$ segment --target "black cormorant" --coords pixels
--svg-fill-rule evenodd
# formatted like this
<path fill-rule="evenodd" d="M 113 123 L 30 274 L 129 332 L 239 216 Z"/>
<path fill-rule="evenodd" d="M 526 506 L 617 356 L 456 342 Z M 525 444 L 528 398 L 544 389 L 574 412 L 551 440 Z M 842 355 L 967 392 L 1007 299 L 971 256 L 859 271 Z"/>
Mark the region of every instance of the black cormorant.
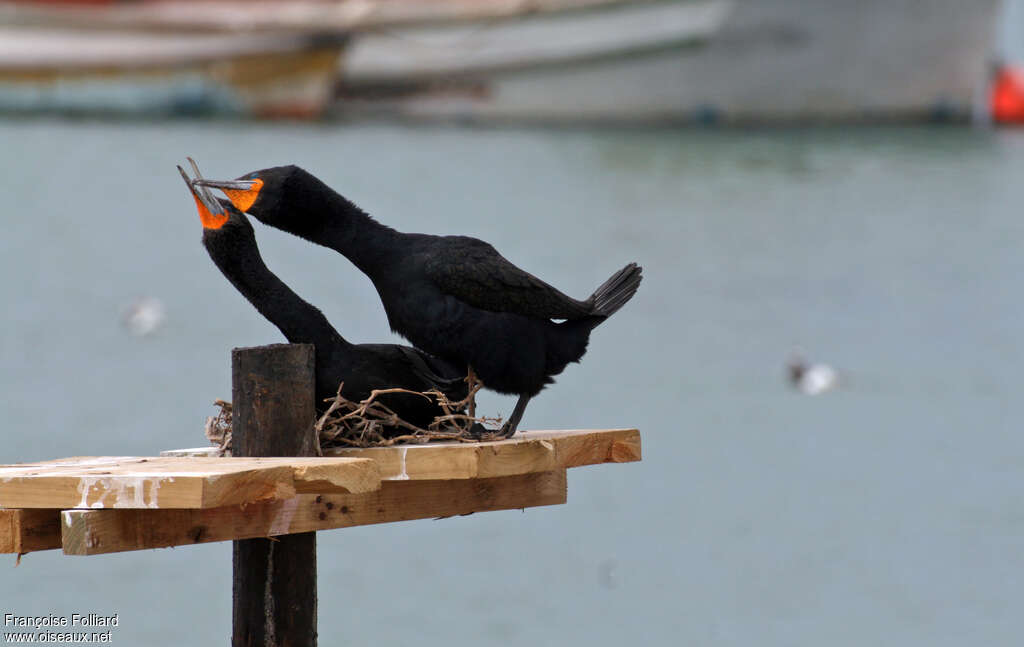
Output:
<path fill-rule="evenodd" d="M 633 262 L 623 267 L 585 300 L 575 300 L 505 259 L 489 243 L 466 236 L 439 236 L 400 232 L 381 224 L 311 174 L 296 166 L 281 166 L 253 172 L 233 181 L 198 180 L 201 185 L 222 189 L 234 205 L 262 222 L 342 253 L 371 278 L 382 300 L 391 328 L 428 353 L 470 366 L 488 389 L 520 396 L 501 433 L 508 437 L 515 432 L 529 399 L 541 391 L 568 363 L 578 361 L 585 352 L 591 331 L 631 299 L 641 280 L 641 268 Z"/>

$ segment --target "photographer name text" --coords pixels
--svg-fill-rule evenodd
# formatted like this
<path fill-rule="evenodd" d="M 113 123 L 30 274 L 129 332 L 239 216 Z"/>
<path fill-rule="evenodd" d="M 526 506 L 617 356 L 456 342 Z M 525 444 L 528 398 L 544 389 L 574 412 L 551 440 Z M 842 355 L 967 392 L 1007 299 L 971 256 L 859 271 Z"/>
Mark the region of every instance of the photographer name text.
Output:
<path fill-rule="evenodd" d="M 74 627 L 82 628 L 117 627 L 119 622 L 118 614 L 106 615 L 95 613 L 75 613 L 68 615 L 60 615 L 50 614 L 39 616 L 22 616 L 10 613 L 4 613 L 4 627 L 32 628 L 36 629 Z"/>

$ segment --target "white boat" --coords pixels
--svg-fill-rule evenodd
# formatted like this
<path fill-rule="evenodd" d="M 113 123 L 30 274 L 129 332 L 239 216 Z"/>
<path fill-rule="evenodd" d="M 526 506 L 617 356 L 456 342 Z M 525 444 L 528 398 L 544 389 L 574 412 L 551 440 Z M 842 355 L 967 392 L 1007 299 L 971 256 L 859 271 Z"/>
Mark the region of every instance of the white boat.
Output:
<path fill-rule="evenodd" d="M 543 121 L 578 123 L 582 121 L 702 121 L 756 123 L 968 118 L 984 90 L 1000 0 L 857 0 L 640 0 L 584 10 L 457 24 L 356 32 L 341 62 L 341 113 L 431 119 Z"/>

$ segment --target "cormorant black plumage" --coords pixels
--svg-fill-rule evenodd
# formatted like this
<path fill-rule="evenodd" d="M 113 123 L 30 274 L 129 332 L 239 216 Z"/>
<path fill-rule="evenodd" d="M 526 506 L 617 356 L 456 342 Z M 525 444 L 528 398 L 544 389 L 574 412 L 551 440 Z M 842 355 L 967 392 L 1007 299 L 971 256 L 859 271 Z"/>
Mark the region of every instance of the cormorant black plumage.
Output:
<path fill-rule="evenodd" d="M 200 185 L 221 188 L 236 206 L 262 222 L 342 253 L 372 280 L 382 300 L 391 328 L 425 351 L 470 366 L 488 389 L 521 396 L 503 431 L 507 436 L 515 432 L 529 399 L 542 390 L 568 363 L 579 361 L 586 349 L 591 331 L 624 305 L 634 294 L 642 278 L 640 267 L 632 262 L 611 277 L 586 300 L 576 300 L 507 261 L 489 243 L 470 237 L 401 233 L 378 222 L 314 176 L 295 165 L 260 170 L 233 181 L 199 180 Z"/>
<path fill-rule="evenodd" d="M 407 346 L 391 344 L 352 344 L 344 339 L 317 308 L 302 299 L 266 267 L 260 254 L 250 221 L 227 201 L 218 201 L 204 189 L 201 196 L 181 171 L 196 199 L 204 223 L 203 244 L 215 264 L 238 291 L 292 343 L 312 343 L 315 347 L 315 394 L 318 412 L 322 413 L 327 406 L 323 401 L 336 395 L 340 384 L 344 383 L 342 395 L 353 402 L 368 398 L 372 390 L 397 387 L 419 392 L 435 389 L 444 392 L 453 402 L 466 398 L 465 365 L 437 358 Z M 410 394 L 385 394 L 379 400 L 409 423 L 425 428 L 444 412 L 430 399 Z"/>

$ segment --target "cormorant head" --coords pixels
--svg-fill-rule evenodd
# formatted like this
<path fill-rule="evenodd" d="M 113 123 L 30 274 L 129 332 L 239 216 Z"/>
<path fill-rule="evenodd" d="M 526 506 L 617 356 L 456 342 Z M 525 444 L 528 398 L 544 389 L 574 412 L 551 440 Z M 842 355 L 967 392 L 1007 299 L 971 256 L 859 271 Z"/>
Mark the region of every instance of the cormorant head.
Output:
<path fill-rule="evenodd" d="M 212 180 L 197 178 L 196 183 L 201 186 L 221 189 L 236 209 L 244 213 L 248 213 L 260 220 L 271 224 L 276 218 L 276 214 L 283 197 L 293 185 L 305 172 L 297 166 L 289 165 L 264 169 L 252 172 L 233 180 Z"/>
<path fill-rule="evenodd" d="M 196 176 L 197 180 L 191 180 L 181 166 L 177 167 L 195 201 L 204 230 L 204 243 L 210 236 L 242 230 L 252 235 L 252 227 L 247 218 L 229 202 L 215 198 L 208 188 L 197 184 L 201 177 L 197 166 L 193 159 L 188 158 Z"/>
<path fill-rule="evenodd" d="M 251 172 L 236 180 L 210 180 L 198 176 L 194 182 L 197 186 L 221 189 L 234 207 L 267 225 L 320 244 L 325 244 L 325 236 L 339 237 L 354 230 L 369 217 L 356 206 L 311 174 L 298 166 L 288 165 Z"/>

